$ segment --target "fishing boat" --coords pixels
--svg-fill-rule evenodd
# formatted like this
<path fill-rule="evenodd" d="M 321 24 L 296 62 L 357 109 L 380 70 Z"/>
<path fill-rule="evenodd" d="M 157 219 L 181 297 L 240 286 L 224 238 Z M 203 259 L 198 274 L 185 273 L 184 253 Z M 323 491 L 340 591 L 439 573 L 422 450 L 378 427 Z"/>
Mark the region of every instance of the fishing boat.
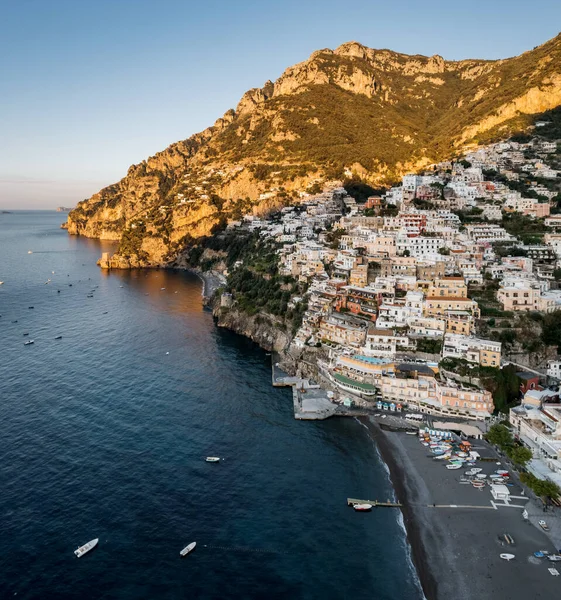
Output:
<path fill-rule="evenodd" d="M 446 468 L 450 470 L 454 470 L 462 468 L 461 467 L 461 465 L 455 464 L 449 464 L 445 466 L 447 467 Z"/>
<path fill-rule="evenodd" d="M 205 458 L 206 462 L 216 463 L 220 461 L 220 458 L 218 457 L 214 457 L 210 456 Z"/>
<path fill-rule="evenodd" d="M 25 342 L 24 341 L 24 345 L 30 345 L 34 343 L 34 340 L 29 340 Z"/>
<path fill-rule="evenodd" d="M 180 551 L 180 556 L 183 557 L 193 551 L 196 546 L 196 542 L 192 542 Z"/>
<path fill-rule="evenodd" d="M 372 507 L 372 505 L 368 503 L 364 503 L 360 504 L 353 504 L 353 507 L 355 511 L 360 512 L 366 512 L 371 511 Z"/>
<path fill-rule="evenodd" d="M 81 557 L 90 551 L 97 546 L 99 539 L 97 538 L 88 542 L 74 551 L 75 555 L 79 558 Z"/>
<path fill-rule="evenodd" d="M 504 554 L 500 554 L 500 558 L 505 560 L 508 561 L 513 560 L 515 557 L 515 555 L 506 553 L 502 553 Z"/>

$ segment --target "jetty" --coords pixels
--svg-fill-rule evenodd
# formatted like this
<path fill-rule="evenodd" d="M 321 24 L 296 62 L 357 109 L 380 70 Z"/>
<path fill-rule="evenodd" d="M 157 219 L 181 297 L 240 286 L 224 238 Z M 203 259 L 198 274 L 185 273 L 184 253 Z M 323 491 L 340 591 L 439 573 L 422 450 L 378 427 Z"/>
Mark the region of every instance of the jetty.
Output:
<path fill-rule="evenodd" d="M 385 501 L 386 502 L 381 502 L 377 500 L 364 500 L 351 498 L 347 498 L 347 505 L 352 506 L 355 504 L 371 504 L 373 508 L 379 507 L 396 508 L 401 508 L 403 505 L 399 502 L 393 502 L 389 500 Z"/>

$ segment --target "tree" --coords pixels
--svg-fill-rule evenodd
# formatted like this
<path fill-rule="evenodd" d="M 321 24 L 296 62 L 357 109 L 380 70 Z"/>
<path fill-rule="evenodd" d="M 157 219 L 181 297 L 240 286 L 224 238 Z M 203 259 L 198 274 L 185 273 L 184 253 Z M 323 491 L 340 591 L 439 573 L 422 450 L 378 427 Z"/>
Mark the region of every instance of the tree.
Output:
<path fill-rule="evenodd" d="M 513 445 L 513 437 L 511 432 L 509 428 L 503 425 L 497 424 L 492 426 L 486 434 L 486 438 L 490 443 L 500 447 L 501 449 L 505 449 Z"/>
<path fill-rule="evenodd" d="M 532 452 L 528 448 L 521 446 L 513 446 L 507 453 L 508 455 L 514 463 L 521 466 L 525 466 L 532 458 Z"/>

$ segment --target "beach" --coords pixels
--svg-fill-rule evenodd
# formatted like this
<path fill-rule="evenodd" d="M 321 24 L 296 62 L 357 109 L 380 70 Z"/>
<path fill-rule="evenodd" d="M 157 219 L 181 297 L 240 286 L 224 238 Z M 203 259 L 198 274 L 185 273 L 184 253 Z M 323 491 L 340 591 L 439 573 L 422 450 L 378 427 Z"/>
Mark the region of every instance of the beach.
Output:
<path fill-rule="evenodd" d="M 413 558 L 426 598 L 430 600 L 449 598 L 469 599 L 506 598 L 512 599 L 545 598 L 557 597 L 561 592 L 561 577 L 553 577 L 546 569 L 556 564 L 532 556 L 536 550 L 554 551 L 553 544 L 544 533 L 522 517 L 522 511 L 528 502 L 519 486 L 510 487 L 511 499 L 508 504 L 493 503 L 489 487 L 481 491 L 459 482 L 462 470 L 447 470 L 442 463 L 427 456 L 429 451 L 419 443 L 418 437 L 399 432 L 385 431 L 371 418 L 369 424 L 383 459 L 388 466 L 397 497 L 404 504 L 402 511 Z M 485 442 L 477 440 L 473 445 L 484 458 L 496 456 L 493 449 Z M 488 474 L 499 468 L 495 461 L 477 464 Z M 502 553 L 513 553 L 516 559 L 507 562 L 498 556 Z M 514 540 L 514 545 L 507 545 L 501 538 L 507 532 Z"/>

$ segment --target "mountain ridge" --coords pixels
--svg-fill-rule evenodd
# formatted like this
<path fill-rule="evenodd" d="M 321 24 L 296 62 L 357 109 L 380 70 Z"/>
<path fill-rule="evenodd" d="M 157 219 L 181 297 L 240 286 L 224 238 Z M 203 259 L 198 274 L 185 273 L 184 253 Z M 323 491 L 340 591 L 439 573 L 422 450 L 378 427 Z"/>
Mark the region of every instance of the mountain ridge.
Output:
<path fill-rule="evenodd" d="M 561 35 L 516 57 L 497 60 L 471 59 L 448 61 L 439 56 L 408 55 L 387 50 L 375 50 L 352 40 L 332 49 L 315 50 L 308 59 L 286 69 L 277 80 L 246 91 L 234 109 L 230 109 L 210 127 L 129 168 L 126 177 L 78 204 L 65 225 L 70 233 L 120 241 L 120 248 L 112 264 L 123 267 L 171 264 L 187 243 L 248 212 L 262 213 L 297 199 L 305 190 L 354 173 L 373 185 L 389 183 L 409 171 L 419 170 L 436 161 L 456 155 L 477 143 L 504 137 L 531 124 L 531 116 L 561 105 Z"/>

